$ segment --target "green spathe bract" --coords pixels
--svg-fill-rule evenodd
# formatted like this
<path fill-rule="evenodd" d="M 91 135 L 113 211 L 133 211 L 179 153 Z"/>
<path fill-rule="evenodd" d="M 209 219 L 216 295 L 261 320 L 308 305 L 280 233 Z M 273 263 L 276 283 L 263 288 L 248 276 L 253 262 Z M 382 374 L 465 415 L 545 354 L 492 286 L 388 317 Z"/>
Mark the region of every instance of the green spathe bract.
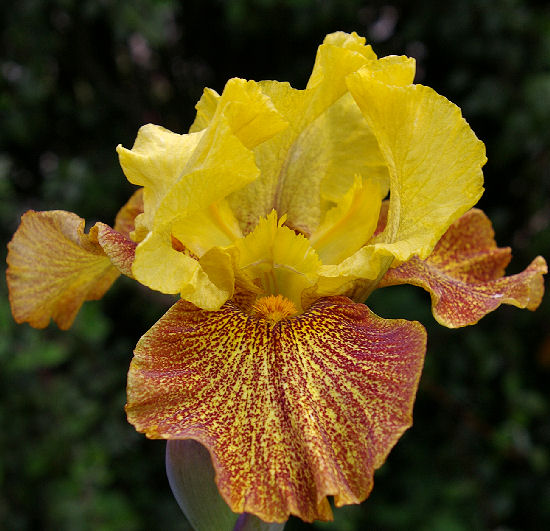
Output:
<path fill-rule="evenodd" d="M 179 505 L 192 527 L 196 531 L 281 531 L 285 524 L 263 522 L 261 519 L 246 513 L 239 515 L 231 511 L 220 495 L 214 480 L 214 471 L 208 451 L 196 440 L 167 440 L 166 455 L 166 467 L 168 479 L 173 493 Z"/>

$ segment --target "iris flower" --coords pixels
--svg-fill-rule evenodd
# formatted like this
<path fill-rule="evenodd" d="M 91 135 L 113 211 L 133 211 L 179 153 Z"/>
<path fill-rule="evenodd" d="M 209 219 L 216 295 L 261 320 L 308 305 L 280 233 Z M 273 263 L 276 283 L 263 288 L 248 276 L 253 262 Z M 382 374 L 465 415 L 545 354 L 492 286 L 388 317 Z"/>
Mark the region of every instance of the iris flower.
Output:
<path fill-rule="evenodd" d="M 541 301 L 546 262 L 539 256 L 522 273 L 504 277 L 511 250 L 496 246 L 490 220 L 474 206 L 482 194 L 485 150 L 455 105 L 428 87 L 414 83 L 415 60 L 401 56 L 378 57 L 358 34 L 328 34 L 318 51 L 311 75 L 304 91 L 278 81 L 229 80 L 221 95 L 207 88 L 196 107 L 197 116 L 188 134 L 176 134 L 151 123 L 142 127 L 132 148 L 116 148 L 127 179 L 139 188 L 118 214 L 114 228 L 98 222 L 85 234 L 85 221 L 68 211 L 27 212 L 9 246 L 7 276 L 14 319 L 41 328 L 52 319 L 64 330 L 70 326 L 84 300 L 99 299 L 120 273 L 163 293 L 179 295 L 179 299 L 138 342 L 128 375 L 126 412 L 131 425 L 152 439 L 194 439 L 209 449 L 220 494 L 235 513 L 249 512 L 266 521 L 283 522 L 292 514 L 306 521 L 332 518 L 328 496 L 338 505 L 361 503 L 373 487 L 373 474 L 410 423 L 426 347 L 426 332 L 420 323 L 379 318 L 362 303 L 375 288 L 408 282 L 430 292 L 434 317 L 447 328 L 471 325 L 503 303 L 534 310 Z"/>

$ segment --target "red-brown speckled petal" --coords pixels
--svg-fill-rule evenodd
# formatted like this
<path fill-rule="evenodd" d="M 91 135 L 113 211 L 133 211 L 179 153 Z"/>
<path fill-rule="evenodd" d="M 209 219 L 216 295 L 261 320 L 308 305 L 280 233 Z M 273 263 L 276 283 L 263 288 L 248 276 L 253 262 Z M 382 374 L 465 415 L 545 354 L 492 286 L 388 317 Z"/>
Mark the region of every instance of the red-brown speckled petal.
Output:
<path fill-rule="evenodd" d="M 403 284 L 412 284 L 423 288 L 430 293 L 432 301 L 432 310 L 435 318 L 442 325 L 453 328 L 474 324 L 487 314 L 503 304 L 508 304 L 532 310 L 536 309 L 540 303 L 544 292 L 543 274 L 548 273 L 545 259 L 539 256 L 521 273 L 506 277 L 502 276 L 511 258 L 510 248 L 497 248 L 491 223 L 482 211 L 473 208 L 453 224 L 438 243 L 429 257 L 424 261 L 415 257 L 398 267 L 388 270 L 379 287 Z"/>
<path fill-rule="evenodd" d="M 213 460 L 218 488 L 233 512 L 251 512 L 266 521 L 284 522 L 292 513 L 307 521 L 332 518 L 332 513 L 326 497 L 333 494 L 337 506 L 362 502 L 372 489 L 374 470 L 382 465 L 388 453 L 401 435 L 411 424 L 411 412 L 425 353 L 425 331 L 418 322 L 380 319 L 366 307 L 343 297 L 333 297 L 319 300 L 303 314 L 274 322 L 248 315 L 229 301 L 215 313 L 202 310 L 180 300 L 140 339 L 129 371 L 127 416 L 137 430 L 152 438 L 195 439 L 208 448 Z"/>
<path fill-rule="evenodd" d="M 137 244 L 130 239 L 123 233 L 117 231 L 105 224 L 99 222 L 89 231 L 95 235 L 99 244 L 112 263 L 120 272 L 133 279 L 132 269 L 132 265 L 135 258 L 135 249 Z"/>
<path fill-rule="evenodd" d="M 114 230 L 123 234 L 129 237 L 130 233 L 134 231 L 135 227 L 135 220 L 138 215 L 142 213 L 144 209 L 143 200 L 143 188 L 138 188 L 133 194 L 124 206 L 118 211 L 115 221 Z"/>

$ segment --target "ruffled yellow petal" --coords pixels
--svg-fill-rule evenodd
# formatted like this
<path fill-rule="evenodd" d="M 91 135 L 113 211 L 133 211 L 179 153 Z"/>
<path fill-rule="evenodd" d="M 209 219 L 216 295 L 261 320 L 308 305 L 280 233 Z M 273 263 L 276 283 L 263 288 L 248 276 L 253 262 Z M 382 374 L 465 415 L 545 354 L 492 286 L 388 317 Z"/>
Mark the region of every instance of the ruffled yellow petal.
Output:
<path fill-rule="evenodd" d="M 162 224 L 168 217 L 183 216 L 202 209 L 256 178 L 258 171 L 255 165 L 251 149 L 287 126 L 267 97 L 262 94 L 256 82 L 233 79 L 228 82 L 208 127 L 199 132 L 185 135 L 179 135 L 150 124 L 141 128 L 132 150 L 117 146 L 120 162 L 128 179 L 135 184 L 144 186 L 144 217 L 139 221 L 151 231 L 153 224 Z"/>
<path fill-rule="evenodd" d="M 132 273 L 137 280 L 155 290 L 170 294 L 180 293 L 181 297 L 203 308 L 212 310 L 217 309 L 232 295 L 233 270 L 230 266 L 223 269 L 226 273 L 228 278 L 227 282 L 214 283 L 203 269 L 198 259 L 189 255 L 183 250 L 176 250 L 173 246 L 170 233 L 166 232 L 155 231 L 150 233 L 137 247 L 135 253 L 135 260 L 132 267 Z M 220 271 L 218 269 L 216 273 L 219 278 Z M 220 268 L 224 265 L 222 261 Z"/>
<path fill-rule="evenodd" d="M 96 300 L 102 297 L 120 273 L 112 264 L 93 235 L 84 234 L 85 221 L 73 213 L 62 211 L 37 212 L 29 211 L 23 215 L 20 225 L 8 246 L 8 263 L 7 278 L 10 302 L 14 318 L 18 323 L 27 322 L 35 328 L 45 328 L 52 318 L 61 329 L 68 329 L 73 322 L 83 302 L 87 300 Z"/>
<path fill-rule="evenodd" d="M 268 95 L 277 109 L 290 125 L 287 130 L 257 148 L 254 153 L 262 174 L 257 181 L 233 194 L 228 200 L 238 218 L 244 233 L 249 232 L 263 216 L 275 208 L 280 215 L 287 214 L 288 224 L 308 235 L 318 226 L 324 213 L 320 198 L 322 181 L 338 174 L 338 160 L 333 160 L 334 153 L 338 153 L 341 160 L 346 160 L 346 167 L 339 170 L 345 173 L 344 193 L 351 185 L 355 174 L 363 174 L 368 158 L 376 160 L 375 166 L 382 161 L 372 137 L 365 128 L 350 127 L 365 121 L 350 100 L 338 103 L 347 92 L 345 77 L 377 57 L 369 46 L 364 46 L 364 40 L 355 34 L 350 35 L 339 33 L 329 37 L 319 48 L 312 75 L 305 90 L 296 90 L 286 83 L 264 82 L 260 85 L 264 93 Z M 341 117 L 344 112 L 350 117 L 345 127 L 340 127 L 346 120 Z M 340 105 L 340 110 L 329 111 L 333 105 Z M 356 157 L 361 152 L 366 158 Z"/>
<path fill-rule="evenodd" d="M 225 247 L 230 245 L 237 239 L 243 236 L 237 220 L 225 199 L 212 204 L 202 211 L 186 217 L 179 219 L 172 224 L 172 235 L 188 249 L 197 256 L 201 256 L 207 251 L 213 247 Z"/>
<path fill-rule="evenodd" d="M 201 138 L 181 177 L 172 187 L 159 206 L 155 214 L 155 226 L 161 226 L 177 218 L 187 216 L 199 212 L 255 179 L 259 173 L 251 149 L 286 127 L 286 123 L 275 109 L 269 99 L 262 94 L 257 84 L 239 79 L 232 79 L 227 83 L 214 116 L 208 127 L 199 133 Z"/>
<path fill-rule="evenodd" d="M 277 219 L 277 214 L 274 210 L 266 218 L 262 218 L 255 229 L 244 238 L 236 241 L 235 246 L 238 252 L 238 268 L 251 279 L 258 279 L 262 285 L 264 294 L 282 295 L 293 302 L 297 308 L 302 308 L 301 295 L 303 290 L 313 285 L 317 278 L 317 273 L 320 263 L 316 252 L 310 245 L 307 239 L 283 225 L 285 218 Z"/>
<path fill-rule="evenodd" d="M 271 137 L 280 130 L 284 129 L 287 125 L 278 112 L 267 97 L 257 90 L 256 82 L 232 79 L 227 84 L 221 97 L 213 90 L 206 87 L 201 98 L 195 107 L 198 111 L 195 121 L 191 127 L 190 132 L 200 131 L 209 126 L 219 109 L 223 109 L 234 133 L 243 143 L 247 147 L 251 149 Z M 231 102 L 224 108 L 226 101 Z M 263 109 L 259 114 L 258 109 Z"/>
<path fill-rule="evenodd" d="M 340 31 L 327 35 L 319 47 L 317 51 L 315 62 L 306 88 L 311 88 L 321 84 L 326 84 L 330 75 L 336 79 L 343 78 L 342 76 L 349 72 L 347 61 L 357 61 L 356 66 L 365 64 L 365 60 L 370 61 L 376 60 L 377 56 L 370 45 L 365 45 L 366 38 L 358 36 L 355 31 L 350 34 Z"/>
<path fill-rule="evenodd" d="M 378 141 L 364 118 L 351 94 L 347 93 L 328 109 L 318 120 L 318 128 L 325 132 L 330 141 L 326 140 L 327 150 L 323 153 L 327 160 L 326 173 L 321 184 L 321 198 L 337 203 L 351 187 L 356 174 L 378 180 L 384 188 L 389 189 L 389 175 L 386 163 L 378 146 Z M 375 61 L 369 61 L 362 69 L 369 71 L 379 79 L 383 79 L 395 85 L 404 85 L 412 83 L 415 73 L 415 60 L 402 56 L 388 56 Z"/>
<path fill-rule="evenodd" d="M 399 86 L 404 86 L 412 84 L 416 73 L 416 64 L 415 59 L 404 56 L 386 56 L 374 62 L 370 62 L 359 71 L 371 78 L 388 85 Z"/>
<path fill-rule="evenodd" d="M 399 261 L 408 260 L 414 253 L 425 259 L 451 223 L 477 202 L 483 192 L 481 168 L 486 161 L 484 145 L 479 141 L 462 116 L 459 108 L 429 88 L 419 85 L 399 86 L 389 85 L 379 80 L 380 73 L 363 70 L 348 77 L 349 88 L 377 139 L 390 173 L 390 205 L 386 228 L 377 238 L 377 243 L 362 253 L 366 259 L 377 253 L 390 254 Z"/>
<path fill-rule="evenodd" d="M 270 82 L 261 82 L 262 91 L 269 96 L 273 103 L 281 114 L 291 125 L 288 130 L 276 136 L 258 147 L 254 151 L 255 159 L 260 171 L 258 178 L 249 184 L 230 195 L 227 199 L 240 224 L 243 233 L 247 235 L 257 224 L 259 219 L 267 215 L 276 206 L 276 191 L 279 175 L 288 166 L 289 148 L 293 140 L 299 132 L 294 125 L 294 113 L 301 114 L 304 107 L 304 99 L 303 92 L 292 88 L 289 83 Z"/>
<path fill-rule="evenodd" d="M 117 149 L 121 166 L 128 180 L 132 183 L 144 187 L 143 195 L 144 213 L 139 217 L 138 226 L 144 226 L 146 231 L 152 227 L 154 215 L 161 201 L 181 176 L 190 158 L 197 147 L 202 136 L 200 133 L 189 135 L 179 135 L 154 124 L 148 124 L 140 128 L 133 147 L 129 150 L 119 145 Z"/>
<path fill-rule="evenodd" d="M 313 114 L 318 115 L 346 92 L 345 78 L 349 73 L 354 72 L 367 63 L 378 59 L 370 45 L 365 45 L 365 39 L 354 32 L 350 35 L 343 32 L 337 32 L 327 36 L 324 40 L 323 44 L 319 46 L 313 68 L 305 90 L 323 88 L 312 92 L 311 102 L 309 106 Z M 310 121 L 307 117 L 305 121 Z"/>
<path fill-rule="evenodd" d="M 259 174 L 252 151 L 244 147 L 238 138 L 233 134 L 227 122 L 221 122 L 216 126 L 215 131 L 205 130 L 203 141 L 210 145 L 198 147 L 208 152 L 204 159 L 196 161 L 191 171 L 187 173 L 172 186 L 170 193 L 166 194 L 156 210 L 152 229 L 155 230 L 167 223 L 172 223 L 177 219 L 192 215 L 205 209 L 211 204 L 222 199 L 233 191 L 254 180 Z"/>
<path fill-rule="evenodd" d="M 360 175 L 371 180 L 378 180 L 382 188 L 389 189 L 389 174 L 384 160 L 378 147 L 378 143 L 351 95 L 347 93 L 328 109 L 317 121 L 317 133 L 326 149 L 321 153 L 317 153 L 324 167 L 324 175 L 321 181 L 320 188 L 321 201 L 320 205 L 321 219 L 328 208 L 339 202 L 352 186 L 356 175 Z"/>
<path fill-rule="evenodd" d="M 199 307 L 204 308 L 217 309 L 227 300 L 233 296 L 235 289 L 235 257 L 231 250 L 222 249 L 218 247 L 213 247 L 204 254 L 199 260 L 200 267 L 208 279 L 208 285 L 213 284 L 215 288 L 208 288 L 214 293 L 210 294 L 208 289 L 196 289 L 191 293 L 187 294 L 182 291 L 182 297 Z M 213 301 L 208 300 L 212 297 L 214 297 Z"/>
<path fill-rule="evenodd" d="M 239 79 L 232 79 L 226 84 L 212 121 L 216 121 L 216 113 L 222 114 L 229 124 L 233 133 L 247 149 L 252 149 L 287 128 L 288 124 L 278 111 L 271 101 L 260 89 L 258 84 L 253 81 L 246 81 Z"/>
<path fill-rule="evenodd" d="M 180 250 L 173 247 L 170 232 L 155 231 L 150 233 L 136 248 L 136 256 L 132 268 L 132 273 L 137 280 L 152 289 L 169 294 L 179 293 L 181 287 L 187 283 L 199 266 L 197 261 Z"/>
<path fill-rule="evenodd" d="M 208 126 L 215 114 L 220 97 L 218 93 L 214 90 L 209 88 L 205 88 L 199 101 L 196 105 L 197 114 L 194 122 L 190 128 L 189 133 L 200 131 Z"/>
<path fill-rule="evenodd" d="M 145 213 L 138 220 L 150 233 L 143 239 L 137 249 L 132 271 L 137 280 L 152 288 L 167 293 L 180 293 L 182 297 L 194 302 L 201 301 L 201 307 L 211 309 L 219 307 L 233 292 L 226 290 L 229 280 L 233 281 L 233 271 L 222 284 L 222 290 L 212 281 L 196 260 L 214 246 L 226 246 L 242 235 L 231 211 L 224 200 L 227 195 L 255 179 L 259 173 L 251 149 L 288 125 L 267 97 L 262 93 L 257 83 L 232 78 L 227 84 L 215 108 L 211 105 L 212 116 L 205 129 L 188 135 L 168 135 L 175 150 L 177 142 L 186 143 L 192 150 L 183 154 L 179 148 L 167 158 L 180 157 L 185 163 L 169 164 L 164 170 L 179 174 L 174 178 L 159 179 L 158 187 L 154 181 L 139 183 L 144 185 Z M 159 148 L 159 142 L 140 143 L 130 151 L 119 148 L 121 162 L 130 160 L 140 174 L 148 174 L 153 162 L 166 157 L 166 150 Z M 187 250 L 186 254 L 173 246 L 174 241 Z M 155 201 L 147 202 L 149 189 Z M 152 151 L 145 156 L 142 149 Z M 211 103 L 217 100 L 212 94 Z"/>

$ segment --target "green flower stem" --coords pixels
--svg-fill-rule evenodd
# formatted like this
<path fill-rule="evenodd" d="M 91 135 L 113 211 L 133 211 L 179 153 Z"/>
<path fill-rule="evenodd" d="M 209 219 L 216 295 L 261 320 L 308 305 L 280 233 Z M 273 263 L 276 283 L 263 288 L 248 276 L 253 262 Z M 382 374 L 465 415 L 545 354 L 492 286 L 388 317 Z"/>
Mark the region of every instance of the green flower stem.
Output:
<path fill-rule="evenodd" d="M 244 513 L 239 516 L 235 525 L 232 531 L 281 531 L 285 528 L 285 523 L 268 523 L 263 521 L 257 517 L 248 513 Z"/>

